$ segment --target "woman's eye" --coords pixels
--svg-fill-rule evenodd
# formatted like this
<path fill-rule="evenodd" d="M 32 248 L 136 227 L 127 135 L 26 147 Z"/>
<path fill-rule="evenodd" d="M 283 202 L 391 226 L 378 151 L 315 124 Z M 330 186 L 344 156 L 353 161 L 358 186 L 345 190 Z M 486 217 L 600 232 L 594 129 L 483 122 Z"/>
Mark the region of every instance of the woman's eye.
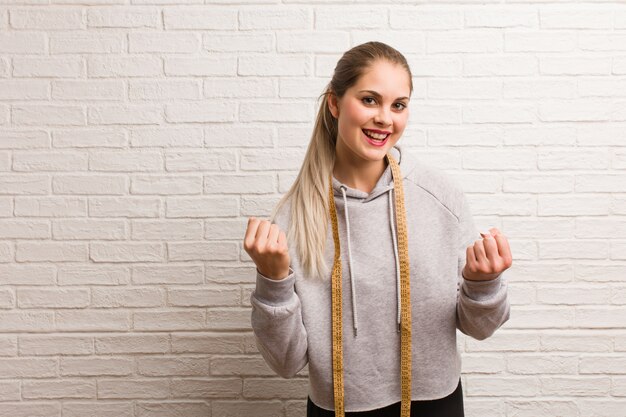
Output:
<path fill-rule="evenodd" d="M 397 106 L 398 104 L 402 107 L 395 107 L 398 109 L 402 110 L 407 107 L 407 106 L 402 103 L 396 103 Z M 371 100 L 376 100 L 372 97 L 364 97 L 362 100 L 364 101 Z M 366 102 L 366 104 L 371 104 L 370 102 Z"/>

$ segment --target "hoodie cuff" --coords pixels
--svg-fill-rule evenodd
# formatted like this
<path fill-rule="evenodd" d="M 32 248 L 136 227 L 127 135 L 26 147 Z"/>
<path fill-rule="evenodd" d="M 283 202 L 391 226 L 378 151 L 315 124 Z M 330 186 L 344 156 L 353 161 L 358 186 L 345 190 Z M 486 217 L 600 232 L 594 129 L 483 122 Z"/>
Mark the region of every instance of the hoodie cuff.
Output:
<path fill-rule="evenodd" d="M 275 306 L 288 303 L 294 294 L 295 278 L 295 274 L 292 268 L 289 266 L 289 273 L 287 277 L 279 280 L 274 280 L 263 275 L 256 268 L 256 288 L 254 294 L 257 299 L 263 303 L 268 305 Z"/>
<path fill-rule="evenodd" d="M 463 277 L 463 290 L 468 297 L 476 301 L 485 301 L 495 296 L 498 292 L 502 284 L 502 273 L 495 278 L 485 281 L 468 280 Z"/>

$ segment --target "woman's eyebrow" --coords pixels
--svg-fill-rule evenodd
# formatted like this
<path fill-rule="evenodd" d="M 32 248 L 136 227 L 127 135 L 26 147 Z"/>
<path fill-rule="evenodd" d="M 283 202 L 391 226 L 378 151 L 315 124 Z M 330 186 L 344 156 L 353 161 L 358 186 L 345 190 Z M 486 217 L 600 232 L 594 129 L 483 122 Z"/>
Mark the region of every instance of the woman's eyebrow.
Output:
<path fill-rule="evenodd" d="M 372 90 L 361 90 L 358 92 L 368 92 L 377 97 L 379 98 L 383 97 L 377 92 Z M 405 96 L 403 97 L 398 97 L 397 99 L 399 100 L 406 99 L 408 100 L 409 98 Z"/>

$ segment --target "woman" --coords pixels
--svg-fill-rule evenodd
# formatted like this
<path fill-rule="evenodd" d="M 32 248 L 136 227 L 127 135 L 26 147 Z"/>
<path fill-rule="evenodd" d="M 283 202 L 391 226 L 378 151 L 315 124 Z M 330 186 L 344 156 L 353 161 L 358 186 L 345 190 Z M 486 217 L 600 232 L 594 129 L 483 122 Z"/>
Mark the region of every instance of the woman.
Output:
<path fill-rule="evenodd" d="M 417 416 L 458 417 L 464 415 L 460 376 L 461 364 L 456 344 L 456 329 L 479 340 L 488 337 L 508 319 L 510 309 L 502 273 L 513 263 L 507 238 L 495 228 L 481 235 L 476 230 L 467 201 L 459 185 L 439 169 L 422 163 L 398 143 L 408 120 L 408 103 L 413 89 L 410 68 L 401 53 L 382 42 L 368 42 L 350 49 L 341 58 L 325 91 L 306 156 L 294 184 L 274 208 L 271 221 L 249 218 L 243 246 L 256 265 L 256 287 L 251 297 L 252 311 L 251 320 L 259 352 L 278 375 L 289 379 L 309 363 L 309 393 L 306 416 Z"/>

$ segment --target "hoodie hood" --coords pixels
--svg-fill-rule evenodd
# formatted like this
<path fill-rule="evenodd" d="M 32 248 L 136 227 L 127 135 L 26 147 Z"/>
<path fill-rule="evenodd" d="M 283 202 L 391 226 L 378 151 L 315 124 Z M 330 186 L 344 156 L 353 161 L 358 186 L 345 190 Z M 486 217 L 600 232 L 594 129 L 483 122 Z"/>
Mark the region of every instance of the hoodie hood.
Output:
<path fill-rule="evenodd" d="M 352 300 L 353 326 L 355 336 L 357 336 L 358 324 L 356 290 L 357 283 L 354 277 L 351 247 L 349 213 L 349 204 L 365 204 L 387 193 L 389 213 L 389 225 L 393 239 L 393 245 L 396 268 L 397 319 L 397 331 L 400 331 L 401 316 L 400 271 L 395 219 L 396 215 L 394 191 L 394 180 L 389 163 L 370 193 L 347 186 L 332 176 L 333 195 L 343 200 L 344 212 L 346 227 L 350 281 Z M 400 168 L 402 179 L 406 178 L 417 166 L 417 159 L 409 154 L 405 146 L 396 143 L 388 152 L 397 161 Z"/>

